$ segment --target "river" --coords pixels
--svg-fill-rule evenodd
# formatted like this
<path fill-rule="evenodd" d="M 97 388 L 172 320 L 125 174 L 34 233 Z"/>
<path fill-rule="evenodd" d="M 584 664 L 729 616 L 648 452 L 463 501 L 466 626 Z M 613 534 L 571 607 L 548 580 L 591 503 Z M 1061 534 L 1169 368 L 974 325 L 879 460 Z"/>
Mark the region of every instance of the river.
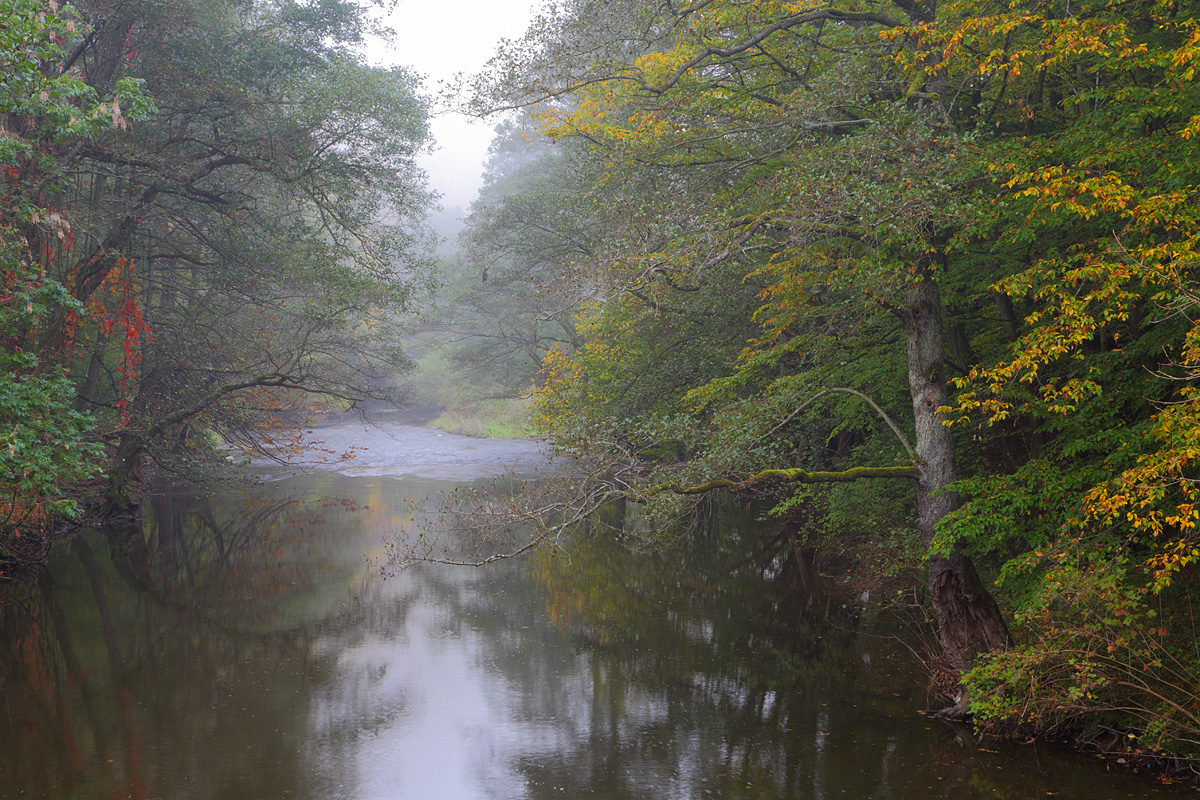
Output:
<path fill-rule="evenodd" d="M 511 470 L 530 475 L 544 463 L 535 443 L 470 440 L 408 425 L 401 418 L 371 423 L 349 418 L 315 430 L 322 447 L 294 466 L 255 465 L 260 480 L 233 479 L 204 496 L 171 491 L 149 497 L 141 526 L 81 534 L 58 547 L 41 582 L 9 589 L 0 607 L 0 798 L 116 798 L 432 800 L 774 798 L 1168 798 L 1183 794 L 1056 748 L 999 743 L 920 714 L 927 699 L 887 617 L 802 565 L 753 518 L 733 512 L 711 522 L 714 531 L 683 552 L 657 557 L 632 554 L 602 539 L 577 542 L 570 550 L 473 569 L 425 566 L 384 581 L 379 574 L 389 543 L 412 536 L 419 499 Z"/>

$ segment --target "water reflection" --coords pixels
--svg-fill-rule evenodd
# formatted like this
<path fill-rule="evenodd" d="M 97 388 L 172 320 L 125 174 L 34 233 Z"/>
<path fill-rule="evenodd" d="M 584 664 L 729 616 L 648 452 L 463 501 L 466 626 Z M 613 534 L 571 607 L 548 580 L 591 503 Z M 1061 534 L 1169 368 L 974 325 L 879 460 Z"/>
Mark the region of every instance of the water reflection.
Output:
<path fill-rule="evenodd" d="M 1151 797 L 1154 786 L 1107 775 L 1088 763 L 1028 748 L 977 745 L 968 733 L 919 716 L 923 701 L 881 618 L 865 613 L 813 569 L 813 563 L 751 518 L 717 519 L 715 534 L 686 551 L 656 558 L 631 554 L 603 538 L 580 540 L 570 549 L 477 570 L 425 569 L 383 583 L 374 566 L 390 536 L 403 535 L 413 521 L 405 499 L 454 485 L 425 477 L 351 476 L 329 470 L 205 498 L 155 497 L 143 528 L 81 535 L 59 550 L 41 582 L 12 593 L 0 607 L 0 644 L 4 705 L 0 720 L 0 797 L 357 798 L 908 798 Z"/>
<path fill-rule="evenodd" d="M 345 538 L 361 535 L 361 524 L 351 506 L 276 494 L 245 493 L 212 502 L 186 498 L 156 498 L 144 529 L 82 534 L 57 554 L 47 575 L 21 599 L 3 605 L 6 715 L 0 725 L 0 760 L 5 778 L 1 794 L 47 796 L 216 797 L 237 787 L 233 796 L 256 796 L 294 787 L 303 768 L 300 745 L 306 721 L 305 697 L 332 674 L 335 664 L 315 647 L 327 625 L 358 625 L 364 606 L 357 601 L 369 571 L 359 548 L 344 549 Z"/>
<path fill-rule="evenodd" d="M 535 757 L 518 757 L 532 798 L 595 794 L 612 798 L 773 797 L 822 797 L 829 791 L 874 798 L 891 779 L 886 767 L 863 774 L 862 751 L 871 751 L 871 762 L 878 765 L 905 735 L 889 712 L 899 699 L 909 700 L 906 680 L 897 680 L 903 668 L 885 655 L 866 660 L 870 639 L 857 633 L 857 613 L 824 586 L 811 561 L 792 552 L 781 539 L 766 547 L 758 525 L 723 520 L 727 534 L 663 559 L 634 555 L 605 539 L 579 541 L 567 552 L 539 554 L 531 567 L 551 621 L 571 646 L 580 687 L 545 690 L 543 670 L 524 655 L 535 650 L 510 636 L 491 639 L 494 659 L 527 700 L 519 713 L 554 723 L 556 747 Z"/>

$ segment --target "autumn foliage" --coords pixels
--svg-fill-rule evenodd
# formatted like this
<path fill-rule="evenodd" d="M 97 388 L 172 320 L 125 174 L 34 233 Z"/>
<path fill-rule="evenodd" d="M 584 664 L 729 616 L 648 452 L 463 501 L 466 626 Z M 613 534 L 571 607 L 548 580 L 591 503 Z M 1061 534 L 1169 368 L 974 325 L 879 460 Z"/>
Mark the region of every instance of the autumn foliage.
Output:
<path fill-rule="evenodd" d="M 544 134 L 586 156 L 596 176 L 586 197 L 603 230 L 563 273 L 576 276 L 578 343 L 550 349 L 533 392 L 542 430 L 575 457 L 625 465 L 632 487 L 744 478 L 765 468 L 814 470 L 914 463 L 884 419 L 898 420 L 906 436 L 927 437 L 912 369 L 919 319 L 937 319 L 935 369 L 924 387 L 946 388 L 936 419 L 953 434 L 953 482 L 932 492 L 947 499 L 928 549 L 915 538 L 922 490 L 803 486 L 769 493 L 798 536 L 839 554 L 893 552 L 882 561 L 970 557 L 1003 605 L 1016 645 L 982 653 L 964 682 L 980 719 L 1084 727 L 1103 718 L 1135 730 L 1139 747 L 1190 751 L 1200 746 L 1200 660 L 1189 634 L 1198 623 L 1190 588 L 1200 566 L 1198 248 L 1200 244 L 1200 22 L 1191 3 L 986 2 L 832 4 L 712 2 L 653 4 L 575 1 L 543 19 L 474 86 L 480 106 L 528 105 Z M 914 314 L 913 298 L 924 292 L 937 300 Z M 872 408 L 834 386 L 874 397 Z M 690 506 L 675 502 L 663 514 L 685 515 Z"/>

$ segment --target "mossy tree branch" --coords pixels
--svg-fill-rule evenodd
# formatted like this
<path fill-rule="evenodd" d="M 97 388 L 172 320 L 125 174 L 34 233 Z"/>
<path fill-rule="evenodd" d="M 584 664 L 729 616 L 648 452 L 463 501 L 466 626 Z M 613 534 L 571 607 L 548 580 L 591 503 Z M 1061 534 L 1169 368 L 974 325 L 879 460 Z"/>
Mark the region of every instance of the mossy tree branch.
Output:
<path fill-rule="evenodd" d="M 916 480 L 920 474 L 917 466 L 894 466 L 890 467 L 856 467 L 841 471 L 808 471 L 797 468 L 764 470 L 744 480 L 716 479 L 705 483 L 686 486 L 678 483 L 661 483 L 639 491 L 626 492 L 625 497 L 634 502 L 646 502 L 650 497 L 665 493 L 688 495 L 708 493 L 717 489 L 727 489 L 733 492 L 744 491 L 766 482 L 777 481 L 787 483 L 829 483 L 852 482 L 864 479 L 887 479 L 906 478 Z"/>

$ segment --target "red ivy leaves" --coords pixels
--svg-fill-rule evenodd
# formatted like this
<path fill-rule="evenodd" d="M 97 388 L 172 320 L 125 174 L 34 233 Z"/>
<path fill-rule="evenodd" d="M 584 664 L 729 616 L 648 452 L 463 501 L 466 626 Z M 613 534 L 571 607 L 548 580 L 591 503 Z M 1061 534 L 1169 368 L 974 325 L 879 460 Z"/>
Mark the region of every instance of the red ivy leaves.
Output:
<path fill-rule="evenodd" d="M 121 384 L 120 395 L 115 404 L 120 413 L 120 428 L 126 427 L 130 420 L 129 406 L 132 392 L 131 388 L 136 381 L 143 356 L 141 347 L 154 341 L 152 330 L 145 320 L 139 301 L 139 294 L 134 279 L 134 261 L 119 256 L 114 267 L 106 275 L 100 289 L 88 300 L 87 309 L 105 335 L 112 335 L 115 330 L 121 332 L 122 350 L 120 369 Z"/>

